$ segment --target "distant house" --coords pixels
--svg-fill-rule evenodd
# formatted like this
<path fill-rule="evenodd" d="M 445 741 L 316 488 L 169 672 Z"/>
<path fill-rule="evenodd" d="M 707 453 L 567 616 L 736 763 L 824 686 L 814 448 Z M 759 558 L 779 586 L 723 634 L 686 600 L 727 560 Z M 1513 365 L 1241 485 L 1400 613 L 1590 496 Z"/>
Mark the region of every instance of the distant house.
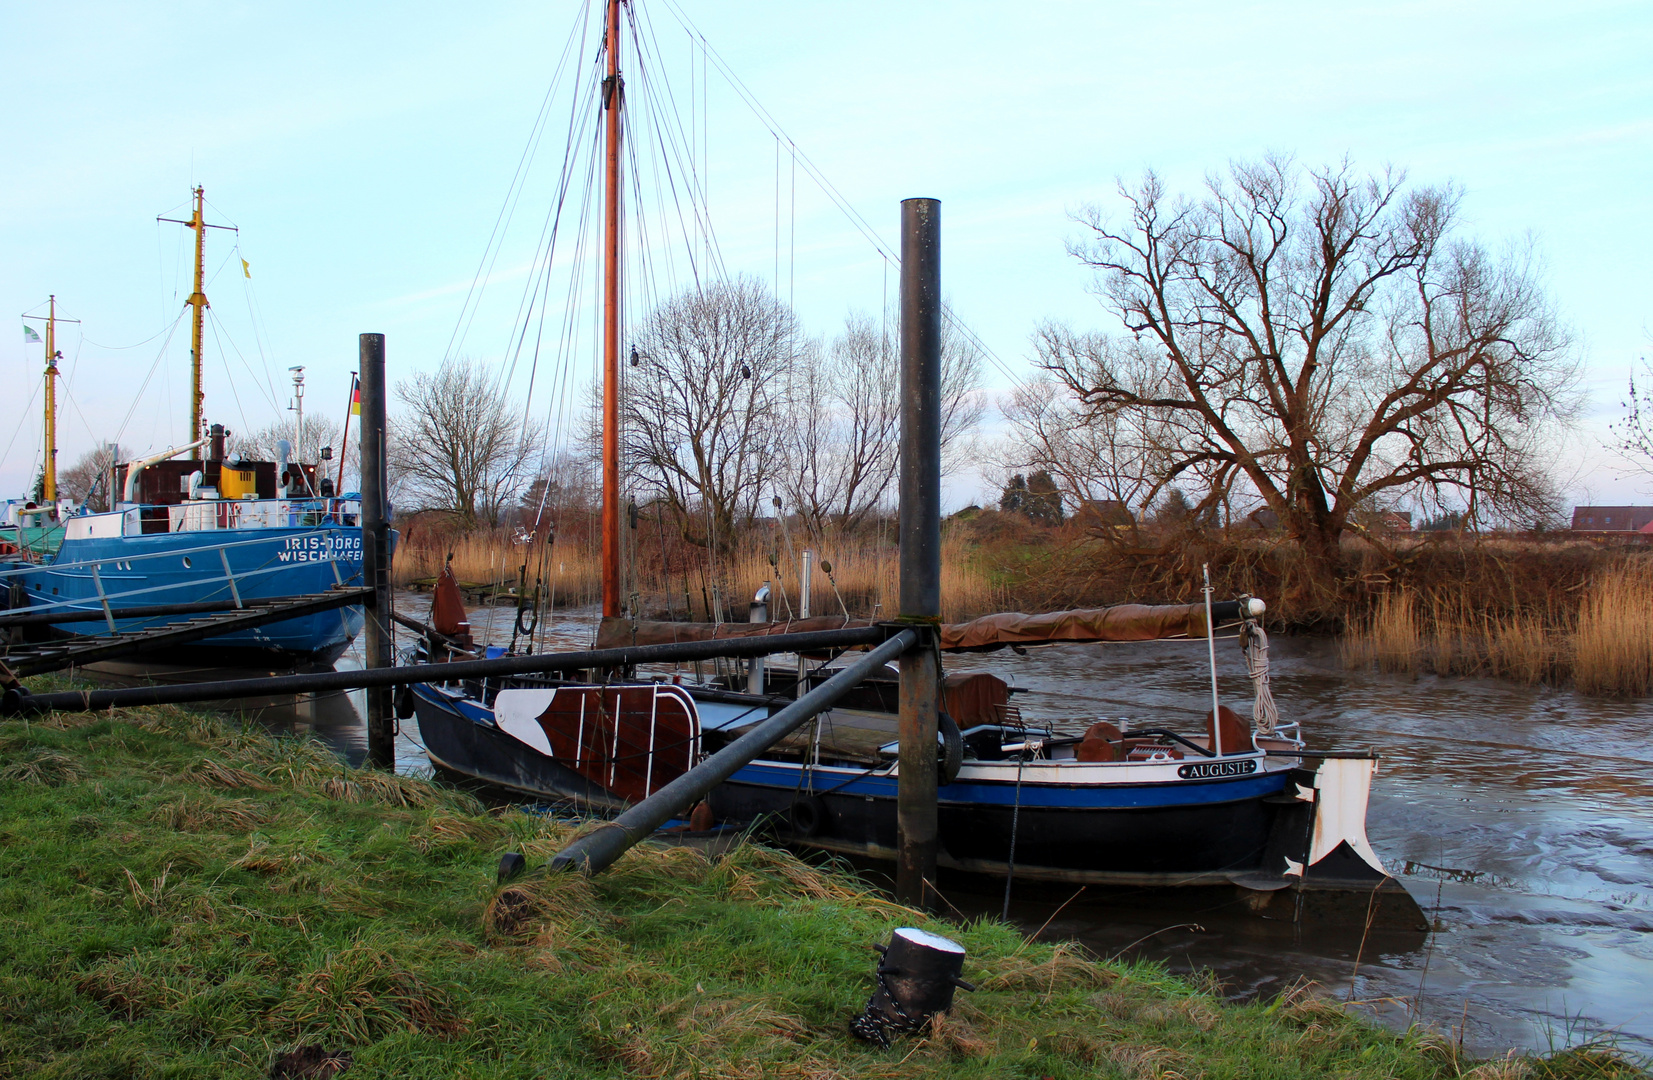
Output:
<path fill-rule="evenodd" d="M 1252 511 L 1239 522 L 1240 527 L 1267 532 L 1277 531 L 1280 527 L 1280 519 L 1278 514 L 1266 506 Z"/>
<path fill-rule="evenodd" d="M 1379 515 L 1379 524 L 1382 529 L 1391 532 L 1409 532 L 1413 530 L 1412 511 L 1386 510 Z"/>
<path fill-rule="evenodd" d="M 1653 506 L 1582 506 L 1574 508 L 1571 527 L 1573 532 L 1611 533 L 1630 533 L 1642 531 L 1653 525 Z"/>
<path fill-rule="evenodd" d="M 1135 524 L 1135 518 L 1125 503 L 1115 500 L 1083 499 L 1074 517 L 1089 527 L 1128 528 Z"/>

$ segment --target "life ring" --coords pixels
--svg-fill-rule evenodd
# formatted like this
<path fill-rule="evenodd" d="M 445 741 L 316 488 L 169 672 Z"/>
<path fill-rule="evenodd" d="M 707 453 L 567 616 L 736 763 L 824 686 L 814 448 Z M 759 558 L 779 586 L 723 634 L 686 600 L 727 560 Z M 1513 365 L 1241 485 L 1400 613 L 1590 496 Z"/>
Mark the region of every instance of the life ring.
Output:
<path fill-rule="evenodd" d="M 799 838 L 809 838 L 815 836 L 825 824 L 827 813 L 824 803 L 820 798 L 812 796 L 801 796 L 792 803 L 789 813 L 789 821 L 793 835 Z"/>

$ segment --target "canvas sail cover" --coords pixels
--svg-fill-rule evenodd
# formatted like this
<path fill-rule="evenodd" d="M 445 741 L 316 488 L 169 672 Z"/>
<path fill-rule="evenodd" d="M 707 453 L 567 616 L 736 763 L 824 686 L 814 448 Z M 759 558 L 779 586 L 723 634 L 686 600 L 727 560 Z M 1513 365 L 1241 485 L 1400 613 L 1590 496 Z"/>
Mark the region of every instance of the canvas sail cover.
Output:
<path fill-rule="evenodd" d="M 941 627 L 942 648 L 947 651 L 988 651 L 1016 645 L 1144 641 L 1171 638 L 1205 638 L 1205 611 L 1202 604 L 1172 605 L 1125 604 L 1106 608 L 1082 609 L 1035 615 L 1000 613 Z M 619 648 L 670 643 L 736 639 L 869 626 L 872 620 L 837 617 L 818 617 L 762 623 L 689 623 L 642 621 L 635 624 L 623 617 L 608 617 L 600 625 L 596 648 Z M 1218 624 L 1238 618 L 1239 605 L 1232 601 L 1213 605 Z"/>

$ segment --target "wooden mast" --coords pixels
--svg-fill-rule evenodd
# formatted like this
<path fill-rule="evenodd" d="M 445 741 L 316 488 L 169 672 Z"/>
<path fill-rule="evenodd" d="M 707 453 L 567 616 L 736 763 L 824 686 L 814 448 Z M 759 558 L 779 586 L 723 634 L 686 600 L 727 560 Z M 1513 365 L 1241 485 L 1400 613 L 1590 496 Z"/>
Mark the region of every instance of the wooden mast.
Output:
<path fill-rule="evenodd" d="M 620 147 L 623 88 L 619 62 L 621 0 L 607 0 L 607 76 L 602 90 L 605 109 L 605 178 L 602 449 L 602 615 L 609 618 L 621 614 L 618 429 L 620 288 Z"/>
<path fill-rule="evenodd" d="M 45 339 L 46 364 L 44 376 L 44 423 L 43 504 L 49 506 L 55 505 L 57 484 L 56 463 L 57 454 L 56 431 L 56 385 L 58 352 L 55 346 L 55 293 L 50 297 Z"/>

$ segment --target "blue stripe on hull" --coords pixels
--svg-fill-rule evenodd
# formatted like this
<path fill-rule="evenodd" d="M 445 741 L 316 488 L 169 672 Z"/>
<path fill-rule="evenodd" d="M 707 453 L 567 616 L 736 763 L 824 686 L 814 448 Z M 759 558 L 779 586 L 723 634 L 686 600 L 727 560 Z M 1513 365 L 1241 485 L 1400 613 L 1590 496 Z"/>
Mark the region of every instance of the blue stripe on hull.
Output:
<path fill-rule="evenodd" d="M 1019 802 L 1023 809 L 1123 809 L 1205 805 L 1261 798 L 1283 791 L 1286 779 L 1285 771 L 1232 778 L 1141 783 L 1063 784 L 1023 783 Z M 1013 806 L 1016 801 L 1015 782 L 958 782 L 938 788 L 938 803 L 943 806 Z M 816 795 L 828 790 L 840 794 L 895 800 L 899 782 L 896 776 L 861 776 L 846 782 L 837 774 L 817 770 L 813 790 Z M 736 771 L 728 781 L 810 795 L 809 789 L 800 784 L 800 768 L 756 761 Z"/>

